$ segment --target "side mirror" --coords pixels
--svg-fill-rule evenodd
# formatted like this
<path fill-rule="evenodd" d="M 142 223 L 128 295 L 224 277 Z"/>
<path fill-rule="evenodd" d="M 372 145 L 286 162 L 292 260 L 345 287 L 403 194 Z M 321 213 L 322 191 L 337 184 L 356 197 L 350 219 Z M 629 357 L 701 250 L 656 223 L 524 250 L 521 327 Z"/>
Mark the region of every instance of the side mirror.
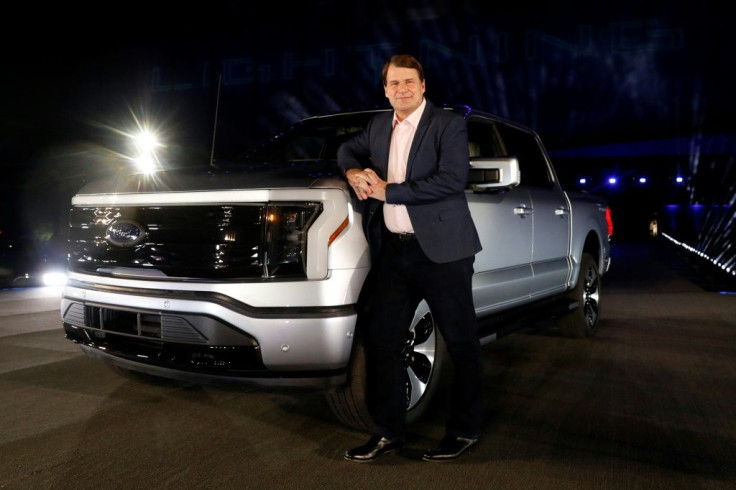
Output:
<path fill-rule="evenodd" d="M 474 191 L 478 192 L 490 189 L 512 188 L 519 185 L 520 181 L 520 173 L 518 159 L 514 157 L 509 158 L 486 158 L 470 161 L 470 169 L 468 177 L 468 186 Z"/>

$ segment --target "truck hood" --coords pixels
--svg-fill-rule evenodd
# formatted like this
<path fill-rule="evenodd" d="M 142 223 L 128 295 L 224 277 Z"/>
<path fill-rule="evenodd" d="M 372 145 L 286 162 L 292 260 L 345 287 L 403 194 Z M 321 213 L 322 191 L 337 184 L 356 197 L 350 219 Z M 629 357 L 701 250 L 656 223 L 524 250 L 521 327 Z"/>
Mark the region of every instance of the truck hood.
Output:
<path fill-rule="evenodd" d="M 91 182 L 80 189 L 77 194 L 103 194 L 200 191 L 304 188 L 335 188 L 348 190 L 347 183 L 336 168 L 329 167 L 323 162 L 289 162 L 277 164 L 250 164 L 246 167 L 233 165 L 192 169 L 159 171 L 151 174 L 139 174 L 116 176 Z"/>

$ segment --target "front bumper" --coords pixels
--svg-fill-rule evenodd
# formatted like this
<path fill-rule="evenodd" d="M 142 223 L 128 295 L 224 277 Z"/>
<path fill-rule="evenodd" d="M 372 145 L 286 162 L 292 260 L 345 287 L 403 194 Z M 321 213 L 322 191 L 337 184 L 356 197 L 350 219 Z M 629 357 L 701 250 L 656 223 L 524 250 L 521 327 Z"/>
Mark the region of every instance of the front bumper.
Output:
<path fill-rule="evenodd" d="M 149 289 L 116 286 L 77 280 L 71 280 L 62 293 L 61 314 L 67 338 L 81 345 L 86 354 L 111 362 L 125 368 L 169 378 L 198 382 L 224 381 L 265 386 L 328 387 L 344 383 L 351 351 L 357 316 L 353 305 L 280 307 L 254 307 L 223 294 L 211 291 L 181 290 L 161 288 Z M 315 287 L 306 281 L 301 287 Z"/>

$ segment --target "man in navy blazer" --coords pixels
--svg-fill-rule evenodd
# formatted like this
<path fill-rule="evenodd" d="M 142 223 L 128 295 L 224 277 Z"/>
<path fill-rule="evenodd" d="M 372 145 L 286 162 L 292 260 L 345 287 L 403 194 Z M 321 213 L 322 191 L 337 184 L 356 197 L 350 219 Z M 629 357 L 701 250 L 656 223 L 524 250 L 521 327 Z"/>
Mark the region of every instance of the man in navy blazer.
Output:
<path fill-rule="evenodd" d="M 361 133 L 342 145 L 338 152 L 338 162 L 357 198 L 366 202 L 363 222 L 372 253 L 374 278 L 371 306 L 367 312 L 367 340 L 368 404 L 376 429 L 368 443 L 348 450 L 344 455 L 347 460 L 365 462 L 404 447 L 406 406 L 405 369 L 402 352 L 415 307 L 422 298 L 426 300 L 445 341 L 454 366 L 452 409 L 446 423 L 446 434 L 438 446 L 425 452 L 422 458 L 429 461 L 443 461 L 457 458 L 477 443 L 482 421 L 481 387 L 483 362 L 472 295 L 473 262 L 481 244 L 469 210 L 465 192 L 469 163 L 467 127 L 464 117 L 435 106 L 424 98 L 425 80 L 422 65 L 411 55 L 395 55 L 383 66 L 382 77 L 385 93 L 394 110 L 375 116 Z"/>

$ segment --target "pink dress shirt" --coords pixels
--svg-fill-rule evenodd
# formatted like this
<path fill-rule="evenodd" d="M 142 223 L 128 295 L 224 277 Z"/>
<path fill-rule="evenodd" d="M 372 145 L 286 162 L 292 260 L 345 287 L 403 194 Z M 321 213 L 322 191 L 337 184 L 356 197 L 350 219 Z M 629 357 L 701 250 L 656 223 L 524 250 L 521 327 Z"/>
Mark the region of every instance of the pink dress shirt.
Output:
<path fill-rule="evenodd" d="M 426 105 L 426 98 L 418 108 L 403 121 L 399 121 L 394 113 L 393 131 L 390 144 L 387 179 L 387 183 L 401 183 L 405 181 L 409 153 L 416 130 Z M 384 203 L 383 209 L 385 224 L 390 231 L 396 233 L 414 233 L 413 227 L 405 205 Z"/>

